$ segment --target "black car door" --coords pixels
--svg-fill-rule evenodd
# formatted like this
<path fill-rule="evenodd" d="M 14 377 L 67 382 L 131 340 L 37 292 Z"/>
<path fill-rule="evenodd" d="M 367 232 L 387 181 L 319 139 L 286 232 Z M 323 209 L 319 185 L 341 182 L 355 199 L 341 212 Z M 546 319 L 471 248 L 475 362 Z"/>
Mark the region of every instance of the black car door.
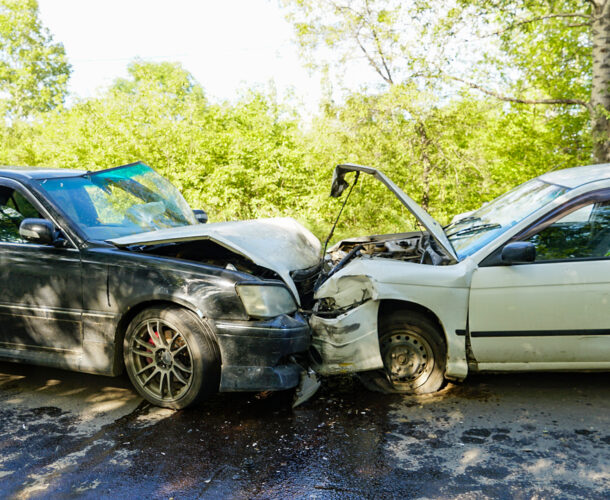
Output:
<path fill-rule="evenodd" d="M 19 235 L 19 225 L 24 218 L 44 218 L 51 219 L 34 197 L 18 183 L 7 179 L 0 179 L 0 349 L 21 350 L 32 349 L 69 355 L 82 350 L 82 285 L 80 251 L 68 241 L 65 246 L 59 247 L 28 242 Z"/>

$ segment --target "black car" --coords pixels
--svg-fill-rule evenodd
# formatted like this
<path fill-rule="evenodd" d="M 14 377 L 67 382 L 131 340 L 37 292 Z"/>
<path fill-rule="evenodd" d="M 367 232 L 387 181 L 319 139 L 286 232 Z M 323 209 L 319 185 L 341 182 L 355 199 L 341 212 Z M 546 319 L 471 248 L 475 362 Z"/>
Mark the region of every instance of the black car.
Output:
<path fill-rule="evenodd" d="M 297 386 L 302 369 L 293 356 L 307 350 L 310 343 L 309 326 L 297 310 L 303 301 L 311 301 L 311 288 L 320 268 L 320 242 L 293 219 L 282 218 L 206 224 L 203 211 L 192 211 L 176 187 L 141 162 L 96 172 L 0 166 L 0 359 L 113 376 L 120 374 L 124 367 L 138 392 L 150 402 L 165 407 L 184 408 L 217 391 L 250 391 L 287 389 Z"/>

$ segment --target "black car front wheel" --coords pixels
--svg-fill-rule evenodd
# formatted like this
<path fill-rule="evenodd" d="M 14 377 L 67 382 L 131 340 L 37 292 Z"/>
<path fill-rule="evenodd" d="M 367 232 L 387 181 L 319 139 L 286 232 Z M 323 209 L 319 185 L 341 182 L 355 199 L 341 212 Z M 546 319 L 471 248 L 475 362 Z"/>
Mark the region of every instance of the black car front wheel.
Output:
<path fill-rule="evenodd" d="M 140 312 L 131 322 L 124 338 L 124 361 L 130 380 L 140 395 L 150 402 L 158 406 L 178 409 L 185 408 L 198 402 L 218 390 L 220 373 L 219 352 L 209 325 L 189 310 L 176 307 L 153 307 Z"/>

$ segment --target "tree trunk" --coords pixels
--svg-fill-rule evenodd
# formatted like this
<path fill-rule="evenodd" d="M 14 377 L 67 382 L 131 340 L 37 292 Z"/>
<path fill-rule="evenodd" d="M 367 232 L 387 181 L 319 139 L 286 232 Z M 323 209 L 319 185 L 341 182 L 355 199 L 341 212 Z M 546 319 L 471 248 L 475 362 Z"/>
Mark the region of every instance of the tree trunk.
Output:
<path fill-rule="evenodd" d="M 417 131 L 420 137 L 421 151 L 421 155 L 423 167 L 422 177 L 423 189 L 421 205 L 423 209 L 427 211 L 429 206 L 430 192 L 430 175 L 433 168 L 428 152 L 431 142 L 427 134 L 425 126 L 422 122 L 418 122 Z"/>
<path fill-rule="evenodd" d="M 610 0 L 598 0 L 594 2 L 594 11 L 592 31 L 593 51 L 593 60 L 591 106 L 591 117 L 594 160 L 598 163 L 605 163 L 610 162 Z"/>

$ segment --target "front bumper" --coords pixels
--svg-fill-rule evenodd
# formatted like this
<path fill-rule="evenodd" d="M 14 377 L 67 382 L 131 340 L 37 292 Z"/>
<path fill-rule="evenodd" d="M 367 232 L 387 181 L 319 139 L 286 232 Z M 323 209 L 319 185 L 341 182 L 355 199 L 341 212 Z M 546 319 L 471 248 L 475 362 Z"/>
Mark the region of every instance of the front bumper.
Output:
<path fill-rule="evenodd" d="M 333 318 L 325 318 L 314 314 L 310 320 L 312 331 L 312 343 L 310 354 L 313 369 L 320 375 L 332 375 L 344 373 L 351 373 L 383 368 L 383 363 L 380 353 L 378 333 L 378 317 L 379 301 L 370 300 L 343 314 Z"/>
<path fill-rule="evenodd" d="M 220 388 L 220 392 L 239 391 L 255 391 L 289 389 L 298 386 L 300 374 L 303 369 L 300 365 L 288 360 L 291 355 L 306 352 L 309 348 L 311 337 L 309 327 L 305 319 L 298 314 L 293 316 L 283 315 L 269 320 L 259 321 L 215 321 L 215 325 L 222 362 Z"/>

